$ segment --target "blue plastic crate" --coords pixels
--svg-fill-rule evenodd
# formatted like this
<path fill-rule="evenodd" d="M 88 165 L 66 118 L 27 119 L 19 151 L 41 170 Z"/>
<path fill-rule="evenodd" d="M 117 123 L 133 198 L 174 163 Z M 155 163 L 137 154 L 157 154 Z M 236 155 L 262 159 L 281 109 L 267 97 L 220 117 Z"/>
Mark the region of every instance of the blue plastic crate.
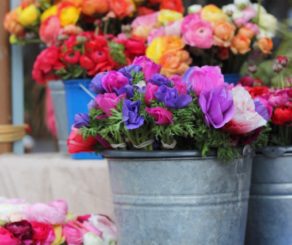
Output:
<path fill-rule="evenodd" d="M 227 83 L 236 85 L 239 81 L 240 79 L 240 74 L 236 73 L 231 73 L 229 74 L 224 74 L 224 81 Z"/>
<path fill-rule="evenodd" d="M 68 125 L 68 132 L 72 131 L 71 130 L 71 126 L 72 126 L 74 122 L 74 118 L 75 114 L 80 113 L 88 113 L 88 108 L 87 106 L 91 99 L 92 99 L 89 94 L 85 92 L 83 88 L 89 89 L 90 80 L 88 79 L 75 79 L 73 80 L 68 80 L 64 81 L 66 98 L 67 111 Z M 100 154 L 83 152 L 85 153 L 79 153 L 73 154 L 71 155 L 73 159 L 102 159 L 102 156 Z"/>

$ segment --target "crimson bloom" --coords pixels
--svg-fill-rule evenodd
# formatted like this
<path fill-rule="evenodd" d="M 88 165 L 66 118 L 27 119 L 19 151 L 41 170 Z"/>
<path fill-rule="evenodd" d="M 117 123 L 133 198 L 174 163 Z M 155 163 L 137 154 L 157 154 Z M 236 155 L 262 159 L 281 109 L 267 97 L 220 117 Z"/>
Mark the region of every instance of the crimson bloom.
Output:
<path fill-rule="evenodd" d="M 290 107 L 282 106 L 277 108 L 276 108 L 273 113 L 272 118 L 272 122 L 277 125 L 283 125 L 288 123 L 292 123 L 292 108 Z"/>

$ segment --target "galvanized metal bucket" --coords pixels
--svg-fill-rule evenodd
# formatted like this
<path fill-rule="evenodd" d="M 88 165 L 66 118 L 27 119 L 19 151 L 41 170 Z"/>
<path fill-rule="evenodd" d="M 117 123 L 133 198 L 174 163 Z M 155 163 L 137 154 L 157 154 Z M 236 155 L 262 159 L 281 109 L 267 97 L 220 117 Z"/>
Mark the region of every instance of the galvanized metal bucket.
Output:
<path fill-rule="evenodd" d="M 142 151 L 108 151 L 103 154 L 108 159 L 110 176 L 115 210 L 115 218 L 119 233 L 119 245 L 225 245 L 240 245 L 244 244 L 251 173 L 251 155 L 247 154 L 244 159 L 238 159 L 230 163 L 220 163 L 213 157 L 202 158 L 198 152 L 182 151 L 146 152 Z"/>
<path fill-rule="evenodd" d="M 247 233 L 246 240 L 246 245 L 288 245 L 292 244 L 292 147 L 267 147 L 256 156 L 253 162 L 253 169 L 250 199 L 248 217 Z"/>
<path fill-rule="evenodd" d="M 62 153 L 67 154 L 67 139 L 69 134 L 67 129 L 68 125 L 67 118 L 67 111 L 65 95 L 65 91 L 63 82 L 60 80 L 56 81 L 50 81 L 48 84 L 51 94 L 53 100 L 53 104 L 55 113 L 57 132 L 59 151 Z"/>

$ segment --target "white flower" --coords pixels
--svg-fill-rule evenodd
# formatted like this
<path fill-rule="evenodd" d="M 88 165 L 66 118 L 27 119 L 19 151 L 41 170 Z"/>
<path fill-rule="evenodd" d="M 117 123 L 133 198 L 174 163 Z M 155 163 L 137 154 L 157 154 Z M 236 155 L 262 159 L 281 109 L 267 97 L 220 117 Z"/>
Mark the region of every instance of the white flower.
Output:
<path fill-rule="evenodd" d="M 198 4 L 195 4 L 188 7 L 188 13 L 190 14 L 199 12 L 202 8 L 202 6 Z"/>
<path fill-rule="evenodd" d="M 273 15 L 266 13 L 260 13 L 259 18 L 259 27 L 267 32 L 272 34 L 272 38 L 274 36 L 277 30 L 277 26 L 278 24 L 277 20 Z"/>
<path fill-rule="evenodd" d="M 254 3 L 253 5 L 252 3 L 252 8 L 253 6 L 254 10 L 258 12 L 259 10 L 260 12 L 260 14 L 267 13 L 266 9 L 261 5 L 260 5 L 256 3 Z"/>
<path fill-rule="evenodd" d="M 108 244 L 103 242 L 103 240 L 94 234 L 90 232 L 88 233 L 86 233 L 83 238 L 83 244 L 86 245 L 108 245 Z"/>
<path fill-rule="evenodd" d="M 17 204 L 2 203 L 1 205 L 0 203 L 0 220 L 6 222 L 14 222 L 19 221 L 25 218 L 24 210 L 28 207 L 28 204 L 23 203 Z"/>
<path fill-rule="evenodd" d="M 249 5 L 251 4 L 250 0 L 234 0 L 234 4 L 240 8 L 244 8 Z"/>
<path fill-rule="evenodd" d="M 238 19 L 238 16 L 242 17 L 242 13 L 237 7 L 235 4 L 230 4 L 226 5 L 222 7 L 222 11 L 227 15 L 231 17 L 233 18 L 231 19 L 235 19 L 237 17 Z"/>

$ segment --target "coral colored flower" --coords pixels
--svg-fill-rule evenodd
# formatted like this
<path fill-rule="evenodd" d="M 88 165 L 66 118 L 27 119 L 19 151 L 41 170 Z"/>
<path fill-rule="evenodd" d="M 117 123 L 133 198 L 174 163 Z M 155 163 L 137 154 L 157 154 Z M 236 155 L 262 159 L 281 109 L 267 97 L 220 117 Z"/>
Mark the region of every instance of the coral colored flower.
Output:
<path fill-rule="evenodd" d="M 152 61 L 148 58 L 144 56 L 139 56 L 141 57 L 136 57 L 133 62 L 133 66 L 134 65 L 140 66 L 145 77 L 145 80 L 148 81 L 152 78 L 153 75 L 160 72 L 161 68 L 160 66 Z"/>
<path fill-rule="evenodd" d="M 258 40 L 257 45 L 262 52 L 262 53 L 266 54 L 270 54 L 273 48 L 273 43 L 272 39 L 268 38 L 262 38 Z"/>
<path fill-rule="evenodd" d="M 250 47 L 251 41 L 248 37 L 241 35 L 236 35 L 233 39 L 231 45 L 231 49 L 234 54 L 245 54 L 250 51 Z"/>
<path fill-rule="evenodd" d="M 238 34 L 246 37 L 250 39 L 254 38 L 253 37 L 259 33 L 259 29 L 258 28 L 255 24 L 249 23 L 239 29 Z"/>
<path fill-rule="evenodd" d="M 157 19 L 158 19 L 159 23 L 163 24 L 161 25 L 166 25 L 170 23 L 174 22 L 183 18 L 182 14 L 178 12 L 170 10 L 165 9 L 160 11 L 159 11 Z"/>
<path fill-rule="evenodd" d="M 292 108 L 290 107 L 283 106 L 275 109 L 272 116 L 272 122 L 277 125 L 283 125 L 288 123 L 292 123 Z"/>
<path fill-rule="evenodd" d="M 195 22 L 191 22 L 190 26 L 188 28 L 184 33 L 183 31 L 183 38 L 186 44 L 188 44 L 191 46 L 199 48 L 206 49 L 211 48 L 213 44 L 213 30 L 211 24 L 205 21 L 201 20 Z"/>
<path fill-rule="evenodd" d="M 215 5 L 211 4 L 204 6 L 203 9 L 201 11 L 201 16 L 203 20 L 210 22 L 214 24 L 215 24 L 220 21 L 227 21 L 228 19 L 227 15 L 219 8 Z"/>
<path fill-rule="evenodd" d="M 94 152 L 95 150 L 95 146 L 97 145 L 98 141 L 95 137 L 89 137 L 86 139 L 84 139 L 80 132 L 79 132 L 77 128 L 74 128 L 72 129 L 67 141 L 68 151 L 71 154 L 82 152 Z"/>
<path fill-rule="evenodd" d="M 178 75 L 182 75 L 188 70 L 189 66 L 191 63 L 191 59 L 188 52 L 184 50 L 180 50 L 178 51 L 171 51 L 167 52 L 160 58 L 159 63 L 162 66 L 161 73 L 169 77 L 176 74 Z"/>
<path fill-rule="evenodd" d="M 49 46 L 56 44 L 58 37 L 59 34 L 61 30 L 61 24 L 58 17 L 54 16 L 47 18 L 46 20 L 41 23 L 40 30 L 39 32 L 41 40 Z"/>
<path fill-rule="evenodd" d="M 225 21 L 224 22 L 220 22 L 216 23 L 216 28 L 214 28 L 214 44 L 221 47 L 228 47 L 231 45 L 231 41 L 234 36 L 235 30 L 235 26 L 229 22 Z"/>
<path fill-rule="evenodd" d="M 20 10 L 18 14 L 18 21 L 22 26 L 26 27 L 35 25 L 38 21 L 39 19 L 40 13 L 38 9 L 35 4 L 32 4 L 22 9 L 21 7 L 19 8 Z"/>
<path fill-rule="evenodd" d="M 155 94 L 157 91 L 159 87 L 156 85 L 151 83 L 147 83 L 145 93 L 145 99 L 144 97 L 146 105 L 150 105 L 151 101 L 155 99 Z"/>
<path fill-rule="evenodd" d="M 156 124 L 161 125 L 168 125 L 172 123 L 173 121 L 173 113 L 168 110 L 164 108 L 160 107 L 155 107 L 153 108 L 147 108 L 145 109 L 148 114 L 152 117 L 154 118 Z"/>
<path fill-rule="evenodd" d="M 189 87 L 193 89 L 193 90 L 198 96 L 203 91 L 207 91 L 212 89 L 215 87 L 222 86 L 224 83 L 224 77 L 219 66 L 204 66 L 202 67 L 192 67 L 185 73 L 183 77 L 183 81 L 188 84 Z"/>
<path fill-rule="evenodd" d="M 109 10 L 109 4 L 107 0 L 83 0 L 82 3 L 81 10 L 83 14 L 91 16 L 95 14 L 104 14 L 108 12 Z"/>
<path fill-rule="evenodd" d="M 184 11 L 183 3 L 182 0 L 161 0 L 160 3 L 160 9 L 167 9 L 183 13 Z"/>
<path fill-rule="evenodd" d="M 21 241 L 14 237 L 12 233 L 6 229 L 2 227 L 0 227 L 0 240 L 2 245 L 21 245 Z"/>
<path fill-rule="evenodd" d="M 118 18 L 123 18 L 129 16 L 130 16 L 134 13 L 135 9 L 135 5 L 133 1 L 134 0 L 109 0 L 110 8 Z"/>
<path fill-rule="evenodd" d="M 232 95 L 226 87 L 222 86 L 223 87 L 216 87 L 210 90 L 204 91 L 200 94 L 199 101 L 200 106 L 204 114 L 206 123 L 213 126 L 215 128 L 221 128 L 230 121 L 234 114 L 234 108 Z"/>
<path fill-rule="evenodd" d="M 259 114 L 256 111 L 254 102 L 247 90 L 240 86 L 232 88 L 231 92 L 232 92 L 235 109 L 234 115 L 229 123 L 225 126 L 225 130 L 233 134 L 244 134 L 249 133 L 257 129 L 266 125 L 267 121 Z"/>
<path fill-rule="evenodd" d="M 19 36 L 24 34 L 24 30 L 23 26 L 19 24 L 18 19 L 18 15 L 16 10 L 13 10 L 5 15 L 4 22 L 4 28 L 10 33 Z"/>
<path fill-rule="evenodd" d="M 80 56 L 80 54 L 81 56 L 80 51 L 68 50 L 66 52 L 62 54 L 63 61 L 67 63 L 72 65 L 73 64 L 78 64 L 79 62 Z"/>

